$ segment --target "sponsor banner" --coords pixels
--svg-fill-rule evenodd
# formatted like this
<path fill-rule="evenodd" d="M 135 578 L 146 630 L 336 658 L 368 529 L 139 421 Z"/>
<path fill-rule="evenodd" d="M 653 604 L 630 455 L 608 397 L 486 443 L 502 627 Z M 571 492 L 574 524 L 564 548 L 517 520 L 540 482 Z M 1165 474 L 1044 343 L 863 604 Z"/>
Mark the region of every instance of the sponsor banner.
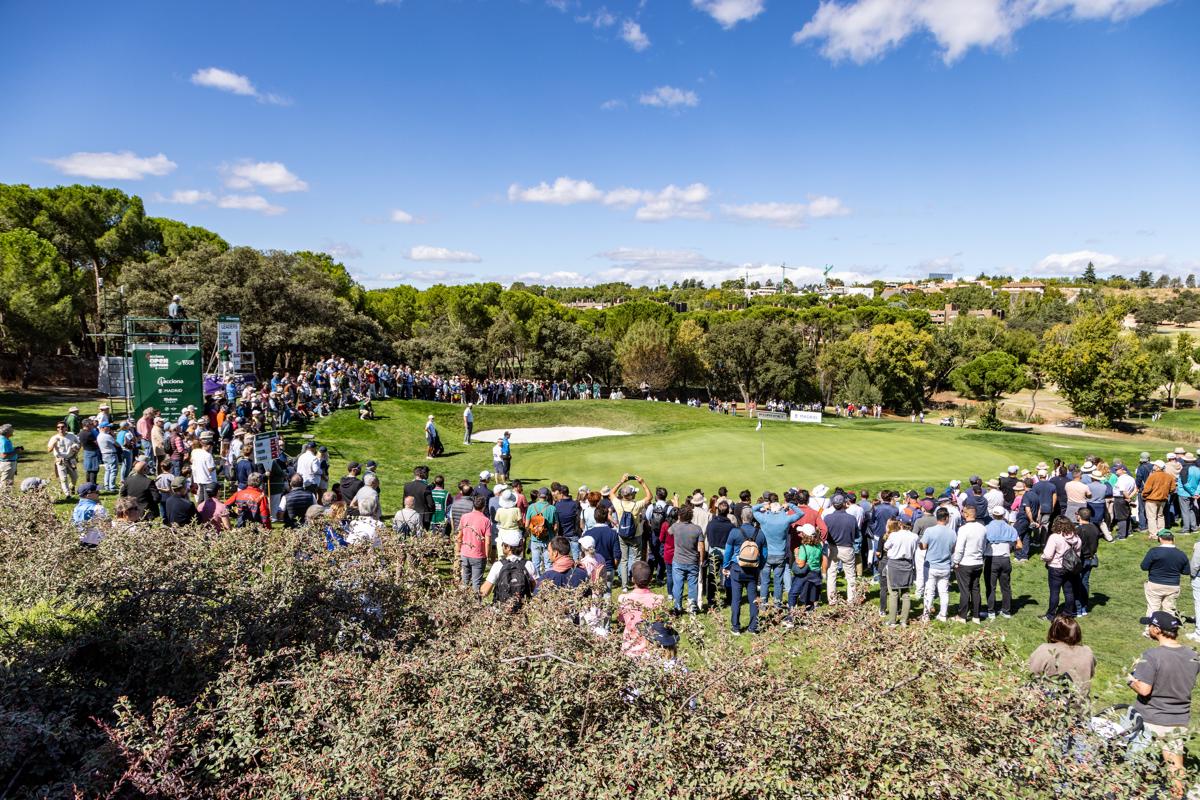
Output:
<path fill-rule="evenodd" d="M 759 410 L 755 414 L 759 420 L 774 421 L 782 421 L 786 422 L 789 418 L 787 413 L 763 410 Z"/>
<path fill-rule="evenodd" d="M 134 401 L 133 418 L 139 418 L 146 407 L 153 407 L 165 418 L 174 420 L 187 405 L 195 405 L 200 408 L 203 402 L 203 387 L 201 353 L 199 348 L 156 345 L 134 345 L 132 349 L 134 388 Z"/>
<path fill-rule="evenodd" d="M 794 410 L 790 412 L 790 419 L 792 422 L 821 424 L 823 415 L 819 412 L 814 412 Z"/>

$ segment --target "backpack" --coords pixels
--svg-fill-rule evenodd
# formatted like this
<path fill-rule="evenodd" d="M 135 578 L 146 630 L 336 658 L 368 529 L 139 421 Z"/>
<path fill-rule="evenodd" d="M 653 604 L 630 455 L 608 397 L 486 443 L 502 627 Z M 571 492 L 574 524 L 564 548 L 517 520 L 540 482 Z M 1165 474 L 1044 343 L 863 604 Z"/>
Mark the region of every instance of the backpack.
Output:
<path fill-rule="evenodd" d="M 1066 573 L 1075 574 L 1081 571 L 1082 567 L 1082 560 L 1078 552 L 1073 547 L 1069 546 L 1061 558 L 1062 568 Z"/>
<path fill-rule="evenodd" d="M 514 611 L 520 607 L 522 601 L 532 595 L 532 583 L 525 568 L 525 561 L 521 557 L 503 562 L 494 590 L 495 604 L 504 604 L 516 598 L 512 606 Z"/>
<path fill-rule="evenodd" d="M 737 563 L 744 569 L 755 569 L 760 566 L 761 550 L 756 540 L 756 537 L 745 538 L 739 548 L 737 555 Z"/>
<path fill-rule="evenodd" d="M 531 536 L 544 541 L 547 537 L 547 525 L 546 520 L 543 514 L 538 513 L 530 518 L 527 527 Z"/>
<path fill-rule="evenodd" d="M 665 501 L 656 501 L 653 505 L 648 508 L 645 517 L 646 521 L 649 525 L 652 532 L 656 532 L 660 530 L 662 524 L 665 520 L 667 516 L 667 505 Z"/>
<path fill-rule="evenodd" d="M 617 531 L 619 538 L 628 544 L 633 543 L 637 536 L 636 520 L 630 510 L 624 510 L 619 519 Z"/>
<path fill-rule="evenodd" d="M 340 547 L 346 547 L 347 543 L 342 533 L 341 526 L 327 525 L 324 530 L 325 543 L 327 551 L 333 551 Z"/>
<path fill-rule="evenodd" d="M 418 533 L 420 532 L 420 524 L 419 522 L 415 525 L 407 520 L 402 520 L 395 525 L 395 532 L 402 535 L 406 535 Z"/>

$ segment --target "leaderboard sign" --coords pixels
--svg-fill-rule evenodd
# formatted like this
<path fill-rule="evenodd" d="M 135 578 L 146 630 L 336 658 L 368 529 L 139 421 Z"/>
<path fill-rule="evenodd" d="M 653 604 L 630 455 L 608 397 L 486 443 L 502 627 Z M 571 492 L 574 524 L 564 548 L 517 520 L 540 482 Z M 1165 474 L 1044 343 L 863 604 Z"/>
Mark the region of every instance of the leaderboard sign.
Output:
<path fill-rule="evenodd" d="M 147 407 L 154 407 L 163 417 L 175 419 L 187 405 L 201 406 L 203 399 L 203 381 L 200 349 L 193 347 L 150 345 L 134 345 L 132 349 L 134 384 L 134 416 L 138 418 Z"/>

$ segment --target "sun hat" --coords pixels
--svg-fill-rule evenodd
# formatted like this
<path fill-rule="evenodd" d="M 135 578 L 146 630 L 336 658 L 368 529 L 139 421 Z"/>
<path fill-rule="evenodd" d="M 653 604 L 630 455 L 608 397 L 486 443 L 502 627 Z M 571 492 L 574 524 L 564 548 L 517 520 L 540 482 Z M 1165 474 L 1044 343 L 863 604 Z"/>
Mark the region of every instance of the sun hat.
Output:
<path fill-rule="evenodd" d="M 1049 470 L 1049 465 L 1044 461 L 1040 461 L 1036 466 L 1036 470 Z"/>
<path fill-rule="evenodd" d="M 603 496 L 607 496 L 611 494 L 611 488 L 607 485 L 603 485 L 600 490 L 600 494 Z"/>
<path fill-rule="evenodd" d="M 1188 452 L 1183 455 L 1183 460 L 1187 462 L 1192 462 L 1196 461 L 1196 455 L 1192 453 Z"/>
<path fill-rule="evenodd" d="M 811 491 L 811 497 L 818 498 L 824 498 L 827 496 L 829 489 L 825 484 L 816 484 Z"/>
<path fill-rule="evenodd" d="M 1094 464 L 1090 461 L 1085 461 L 1081 468 L 1083 472 L 1091 472 L 1094 468 Z"/>
<path fill-rule="evenodd" d="M 990 508 L 990 513 L 992 517 L 998 518 L 1002 518 L 1006 512 L 1003 506 L 998 504 Z"/>
<path fill-rule="evenodd" d="M 79 411 L 78 405 L 77 407 L 73 405 L 68 409 L 68 413 L 78 413 Z"/>
<path fill-rule="evenodd" d="M 509 546 L 511 548 L 515 548 L 520 546 L 522 542 L 522 537 L 519 531 L 512 529 L 502 529 L 498 537 L 501 544 Z"/>
<path fill-rule="evenodd" d="M 1181 621 L 1175 616 L 1166 611 L 1154 611 L 1150 616 L 1139 618 L 1142 625 L 1152 625 L 1164 631 L 1176 631 L 1181 625 Z"/>
<path fill-rule="evenodd" d="M 705 505 L 707 501 L 704 495 L 700 492 L 696 492 L 691 496 L 690 501 L 693 505 Z"/>
<path fill-rule="evenodd" d="M 589 535 L 579 538 L 579 545 L 582 550 L 593 550 L 595 547 L 595 541 L 594 537 Z"/>
<path fill-rule="evenodd" d="M 499 498 L 499 504 L 501 508 L 511 508 L 515 507 L 517 502 L 514 494 L 511 490 L 505 489 Z"/>
<path fill-rule="evenodd" d="M 1094 469 L 1090 474 L 1092 478 L 1097 479 L 1101 479 L 1104 477 L 1103 472 L 1099 469 Z"/>
<path fill-rule="evenodd" d="M 1170 452 L 1166 454 L 1166 459 L 1169 460 L 1175 460 L 1179 457 L 1178 456 L 1175 452 Z"/>
<path fill-rule="evenodd" d="M 1175 447 L 1173 452 L 1178 455 L 1182 455 L 1186 452 L 1184 447 L 1179 446 L 1181 447 Z"/>
<path fill-rule="evenodd" d="M 627 485 L 622 488 L 621 493 L 627 496 L 631 496 L 636 494 L 636 488 L 632 485 Z"/>
<path fill-rule="evenodd" d="M 986 484 L 989 488 L 995 489 L 999 489 L 1000 485 L 998 479 L 993 478 L 988 480 Z"/>
<path fill-rule="evenodd" d="M 578 488 L 578 492 L 586 494 L 587 493 L 589 493 L 589 487 L 586 485 L 580 485 Z"/>

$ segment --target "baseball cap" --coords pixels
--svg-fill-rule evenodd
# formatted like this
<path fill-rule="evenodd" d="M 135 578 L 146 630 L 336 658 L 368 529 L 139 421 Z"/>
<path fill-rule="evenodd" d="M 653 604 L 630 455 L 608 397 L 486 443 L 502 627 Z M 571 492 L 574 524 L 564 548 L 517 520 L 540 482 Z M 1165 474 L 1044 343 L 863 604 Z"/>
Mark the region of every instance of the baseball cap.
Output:
<path fill-rule="evenodd" d="M 519 531 L 512 529 L 503 529 L 498 536 L 501 544 L 514 548 L 519 547 L 522 542 L 522 537 Z"/>
<path fill-rule="evenodd" d="M 1149 452 L 1144 451 L 1140 453 L 1139 458 L 1140 462 L 1145 462 L 1150 460 L 1150 456 Z"/>
<path fill-rule="evenodd" d="M 1161 469 L 1165 468 L 1165 462 L 1161 459 L 1153 462 L 1153 466 L 1157 467 L 1157 468 Z"/>
<path fill-rule="evenodd" d="M 492 477 L 491 473 L 487 470 L 482 470 L 479 475 L 480 480 L 487 481 Z"/>
<path fill-rule="evenodd" d="M 935 491 L 934 487 L 930 486 L 925 486 L 924 492 L 926 496 L 932 496 Z"/>
<path fill-rule="evenodd" d="M 841 494 L 835 494 L 831 499 L 832 504 L 836 507 L 840 507 L 846 505 L 846 497 Z M 915 496 L 915 493 L 912 494 Z"/>
<path fill-rule="evenodd" d="M 326 453 L 329 451 L 328 450 L 327 446 L 319 446 L 318 451 L 322 453 Z"/>
<path fill-rule="evenodd" d="M 373 460 L 368 460 L 365 465 L 369 469 L 373 469 L 377 467 L 377 462 Z"/>
<path fill-rule="evenodd" d="M 347 464 L 347 471 L 357 470 L 361 469 L 361 465 L 356 461 L 352 461 Z"/>
<path fill-rule="evenodd" d="M 1010 465 L 1006 471 L 1010 474 L 1015 474 L 1019 471 L 1019 467 L 1016 465 Z"/>
<path fill-rule="evenodd" d="M 961 481 L 957 479 L 953 479 L 949 482 L 949 486 L 953 488 L 959 488 L 961 485 Z"/>
<path fill-rule="evenodd" d="M 1152 625 L 1166 631 L 1173 631 L 1178 630 L 1181 625 L 1180 619 L 1168 612 L 1162 610 L 1153 612 L 1150 616 L 1140 618 L 1140 622 L 1145 625 Z"/>
<path fill-rule="evenodd" d="M 643 634 L 649 640 L 666 649 L 672 649 L 677 646 L 680 638 L 678 632 L 666 623 L 660 621 L 644 626 Z"/>
<path fill-rule="evenodd" d="M 910 490 L 906 493 L 906 497 L 910 499 L 917 499 L 919 494 L 914 490 Z"/>
<path fill-rule="evenodd" d="M 815 535 L 816 529 L 814 525 L 810 523 L 805 523 L 800 526 L 800 532 L 805 535 Z"/>
<path fill-rule="evenodd" d="M 172 478 L 171 485 L 171 489 L 180 489 L 186 487 L 186 480 L 181 476 L 176 476 Z"/>
<path fill-rule="evenodd" d="M 550 495 L 549 488 L 543 487 L 539 488 L 537 493 L 539 498 L 549 499 Z"/>
<path fill-rule="evenodd" d="M 1002 518 L 1005 514 L 1005 508 L 1001 505 L 996 505 L 991 507 L 990 512 L 991 516 L 998 518 Z"/>
<path fill-rule="evenodd" d="M 78 495 L 82 497 L 100 490 L 97 484 L 93 482 L 85 482 L 78 487 Z"/>
<path fill-rule="evenodd" d="M 595 545 L 595 539 L 591 536 L 582 536 L 579 541 L 580 548 L 587 550 L 594 549 Z"/>
<path fill-rule="evenodd" d="M 1164 529 L 1157 532 L 1156 537 L 1159 539 L 1174 540 L 1174 534 L 1170 530 Z"/>

